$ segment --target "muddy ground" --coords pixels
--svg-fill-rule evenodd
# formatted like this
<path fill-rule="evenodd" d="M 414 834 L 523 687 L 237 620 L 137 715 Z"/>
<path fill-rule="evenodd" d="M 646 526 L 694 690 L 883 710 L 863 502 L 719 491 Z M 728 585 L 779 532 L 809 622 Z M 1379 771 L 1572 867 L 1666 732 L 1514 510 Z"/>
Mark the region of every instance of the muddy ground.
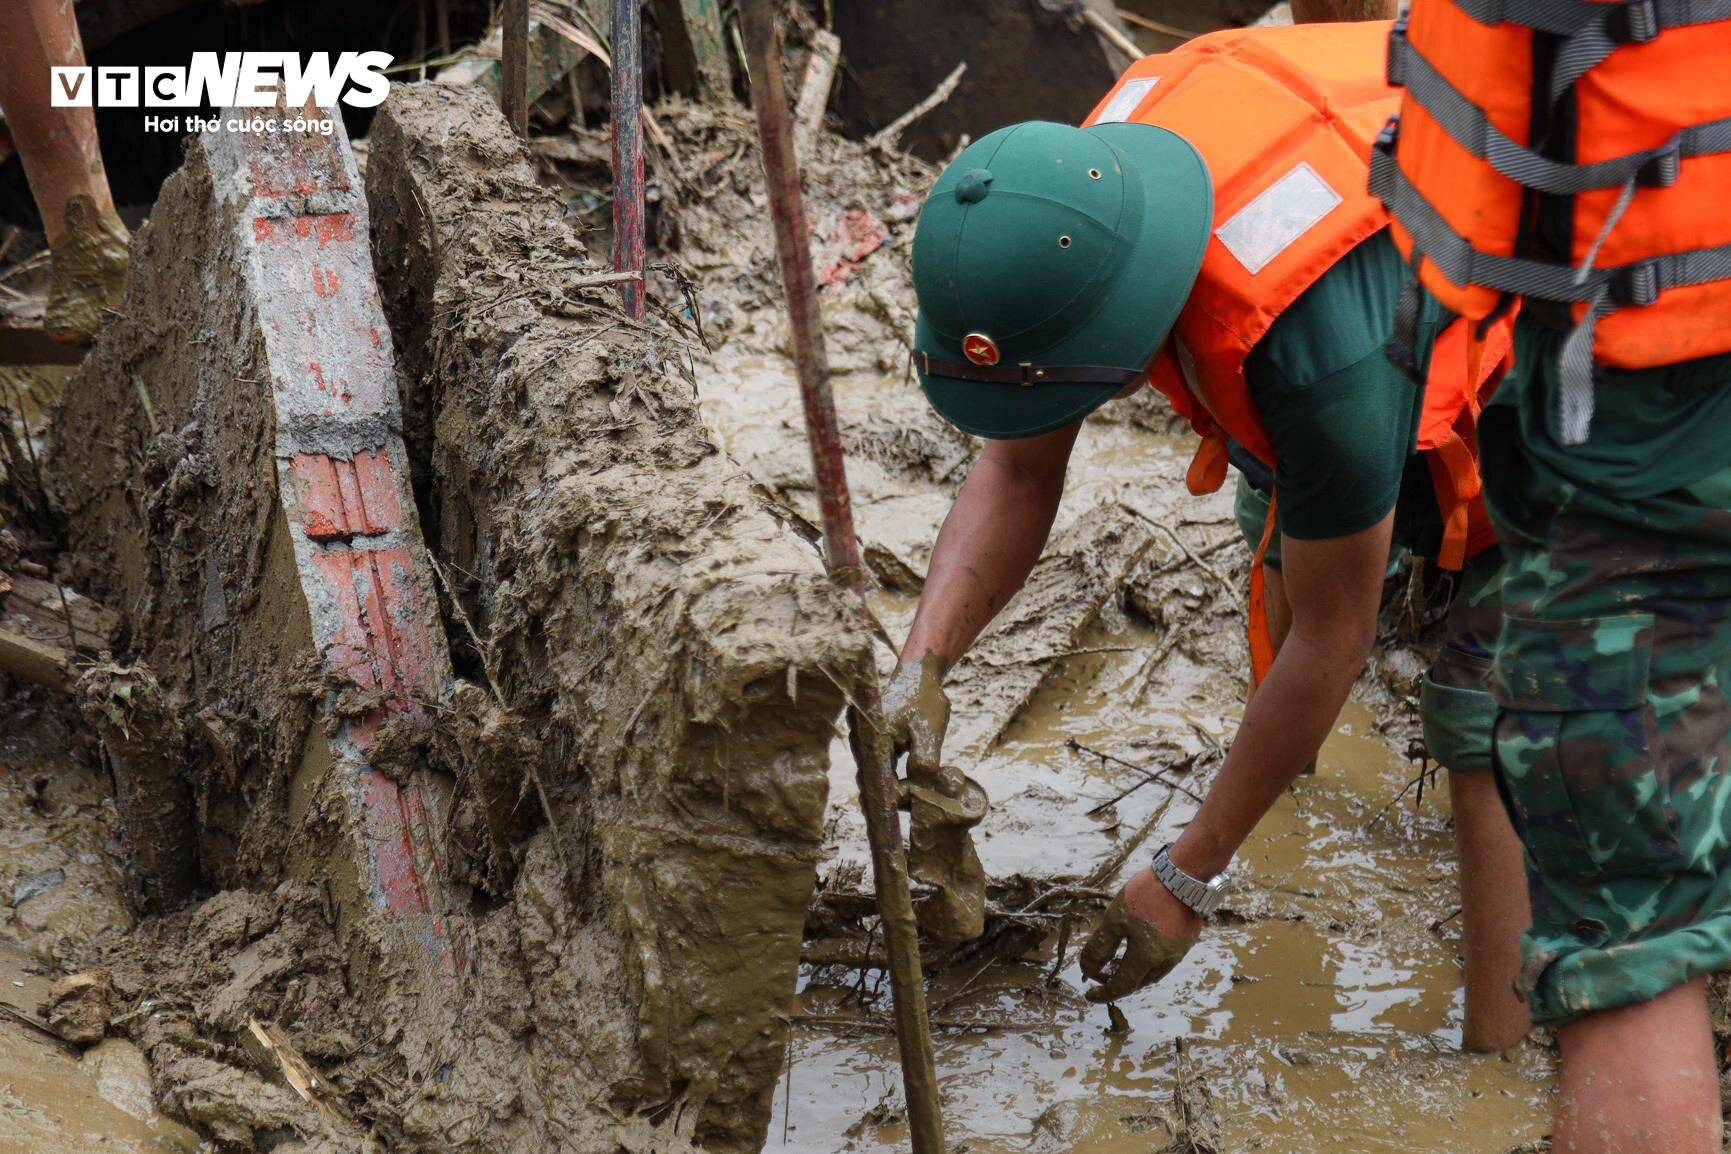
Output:
<path fill-rule="evenodd" d="M 1451 1150 L 1505 1154 L 1545 1134 L 1553 1060 L 1542 1036 L 1499 1056 L 1460 1056 L 1458 920 L 1446 791 L 1411 750 L 1424 642 L 1403 635 L 1402 589 L 1393 585 L 1384 641 L 1319 764 L 1260 826 L 1236 867 L 1237 885 L 1221 921 L 1165 983 L 1123 1003 L 1123 1024 L 1084 1002 L 1073 956 L 1081 928 L 1121 879 L 1188 820 L 1237 724 L 1246 672 L 1240 610 L 1249 562 L 1224 494 L 1194 500 L 1183 489 L 1188 437 L 1146 396 L 1102 411 L 1083 434 L 1053 539 L 1030 584 L 953 674 L 950 759 L 985 785 L 994 805 L 976 836 L 994 898 L 986 944 L 928 953 L 940 1077 L 953 1149 L 980 1152 Z M 490 1119 L 428 1081 L 404 1085 L 390 1045 L 351 1010 L 325 895 L 300 885 L 219 894 L 174 917 L 134 926 L 100 752 L 71 711 L 34 691 L 0 690 L 0 1003 L 0 1064 L 0 1147 L 188 1151 L 205 1139 L 233 1149 L 488 1149 Z M 906 368 L 913 304 L 905 270 L 914 217 L 932 168 L 823 134 L 806 157 L 810 217 L 856 508 L 886 638 L 904 635 L 939 523 L 979 446 L 932 415 Z M 657 111 L 679 151 L 652 157 L 660 261 L 653 284 L 698 397 L 708 439 L 809 539 L 816 512 L 749 119 L 739 110 L 672 104 Z M 829 793 L 788 1062 L 771 1108 L 766 1148 L 816 1152 L 900 1150 L 906 1144 L 883 972 L 875 967 L 864 842 L 845 741 L 829 743 Z M 334 1090 L 326 1117 L 244 1060 L 236 1040 L 254 1017 L 279 1022 Z M 592 224 L 600 139 L 582 134 L 541 142 L 540 173 L 579 227 Z M 80 1058 L 46 1032 L 55 978 L 100 973 L 98 1044 Z M 445 492 L 494 499 L 486 484 L 446 473 Z M 557 874 L 544 836 L 528 875 Z M 419 460 L 437 472 L 430 421 Z M 548 1148 L 585 1149 L 555 1134 Z"/>

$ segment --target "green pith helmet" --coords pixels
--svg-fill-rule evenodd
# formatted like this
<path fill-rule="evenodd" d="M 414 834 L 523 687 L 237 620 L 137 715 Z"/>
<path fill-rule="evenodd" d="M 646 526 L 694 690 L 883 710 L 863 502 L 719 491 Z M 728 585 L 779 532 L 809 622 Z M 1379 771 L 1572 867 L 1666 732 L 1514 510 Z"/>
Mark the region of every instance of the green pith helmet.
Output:
<path fill-rule="evenodd" d="M 912 269 L 919 306 L 913 359 L 928 400 L 941 415 L 968 433 L 1000 440 L 1038 435 L 1079 420 L 1143 372 L 1183 307 L 1200 266 L 1212 219 L 1212 185 L 1202 158 L 1190 144 L 1166 129 L 1144 124 L 1114 123 L 1085 128 L 1028 121 L 995 131 L 964 150 L 942 173 L 924 204 L 914 239 Z"/>

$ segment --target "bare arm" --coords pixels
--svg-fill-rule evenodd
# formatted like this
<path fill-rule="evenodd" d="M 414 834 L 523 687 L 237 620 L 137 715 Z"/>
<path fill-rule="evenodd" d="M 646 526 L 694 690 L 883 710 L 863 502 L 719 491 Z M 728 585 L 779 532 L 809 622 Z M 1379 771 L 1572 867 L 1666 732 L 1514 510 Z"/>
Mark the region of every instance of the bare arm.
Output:
<path fill-rule="evenodd" d="M 1334 723 L 1374 644 L 1376 620 L 1393 523 L 1392 513 L 1374 526 L 1346 537 L 1311 541 L 1282 539 L 1284 585 L 1291 615 L 1289 630 L 1268 675 L 1251 702 L 1221 770 L 1193 821 L 1172 848 L 1172 859 L 1189 873 L 1206 877 L 1223 870 L 1256 823 L 1316 753 Z"/>
<path fill-rule="evenodd" d="M 1026 579 L 1046 542 L 1062 495 L 1068 462 L 1081 426 L 1079 422 L 1047 434 L 1020 440 L 990 441 L 968 475 L 935 543 L 916 615 L 902 654 L 902 661 L 915 661 L 929 652 L 938 655 L 947 665 L 958 659 Z"/>
<path fill-rule="evenodd" d="M 1392 512 L 1375 526 L 1346 537 L 1311 542 L 1283 538 L 1284 578 L 1291 615 L 1290 627 L 1268 675 L 1251 700 L 1227 758 L 1193 820 L 1169 850 L 1171 861 L 1193 876 L 1210 877 L 1222 871 L 1253 828 L 1321 746 L 1374 643 L 1376 617 L 1393 518 Z M 1086 993 L 1090 1000 L 1111 1002 L 1161 978 L 1181 959 L 1202 930 L 1199 917 L 1167 890 L 1149 867 L 1134 874 L 1089 937 L 1079 956 L 1083 975 L 1100 983 Z"/>

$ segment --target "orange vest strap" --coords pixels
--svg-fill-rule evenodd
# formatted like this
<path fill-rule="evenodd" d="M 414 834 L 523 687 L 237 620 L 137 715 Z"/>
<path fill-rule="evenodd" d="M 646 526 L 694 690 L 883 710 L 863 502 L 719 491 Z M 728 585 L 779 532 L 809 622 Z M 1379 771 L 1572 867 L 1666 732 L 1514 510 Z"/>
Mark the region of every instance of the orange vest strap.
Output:
<path fill-rule="evenodd" d="M 1431 450 L 1428 457 L 1434 489 L 1443 518 L 1443 536 L 1437 559 L 1438 566 L 1456 572 L 1462 568 L 1469 554 L 1468 545 L 1472 527 L 1471 515 L 1481 484 L 1474 452 L 1471 446 L 1459 432 L 1451 431 L 1450 436 Z"/>
<path fill-rule="evenodd" d="M 1187 488 L 1191 494 L 1199 496 L 1217 492 L 1223 485 L 1227 474 L 1228 458 L 1226 439 L 1219 431 L 1215 430 L 1202 436 L 1188 469 L 1186 477 Z"/>
<path fill-rule="evenodd" d="M 1249 605 L 1247 615 L 1247 630 L 1251 661 L 1253 685 L 1260 686 L 1273 665 L 1275 654 L 1272 632 L 1268 617 L 1264 564 L 1275 530 L 1277 518 L 1277 494 L 1271 494 L 1264 529 L 1254 556 L 1251 573 Z"/>

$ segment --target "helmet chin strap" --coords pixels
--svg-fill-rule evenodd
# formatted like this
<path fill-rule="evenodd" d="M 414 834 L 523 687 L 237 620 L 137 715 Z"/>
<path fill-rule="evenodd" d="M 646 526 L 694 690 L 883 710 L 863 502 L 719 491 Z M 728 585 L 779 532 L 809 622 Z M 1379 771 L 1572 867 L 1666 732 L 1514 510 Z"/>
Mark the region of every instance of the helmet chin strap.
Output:
<path fill-rule="evenodd" d="M 915 365 L 926 375 L 980 382 L 1030 386 L 1038 384 L 1106 384 L 1127 385 L 1139 379 L 1145 370 L 1093 365 L 1036 365 L 1026 362 L 1009 365 L 985 366 L 966 361 L 937 358 L 916 350 L 912 355 Z"/>

